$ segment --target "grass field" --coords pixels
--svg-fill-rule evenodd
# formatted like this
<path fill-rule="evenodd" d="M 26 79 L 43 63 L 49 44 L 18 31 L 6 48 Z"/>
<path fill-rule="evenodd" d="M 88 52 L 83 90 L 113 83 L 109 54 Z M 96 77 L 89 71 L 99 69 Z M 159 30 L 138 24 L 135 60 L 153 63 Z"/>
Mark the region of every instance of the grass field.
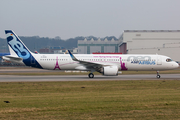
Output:
<path fill-rule="evenodd" d="M 162 80 L 144 80 L 139 80 L 137 81 L 105 81 L 63 82 L 4 82 L 0 83 L 0 119 L 6 119 L 11 120 L 18 119 L 22 119 L 26 120 L 31 119 L 78 119 L 76 120 L 85 119 L 104 119 L 119 120 L 123 119 L 134 120 L 146 120 L 161 119 L 165 120 L 180 119 L 180 81 L 176 80 L 170 80 L 166 81 Z M 8 101 L 11 103 L 6 103 L 3 101 Z"/>

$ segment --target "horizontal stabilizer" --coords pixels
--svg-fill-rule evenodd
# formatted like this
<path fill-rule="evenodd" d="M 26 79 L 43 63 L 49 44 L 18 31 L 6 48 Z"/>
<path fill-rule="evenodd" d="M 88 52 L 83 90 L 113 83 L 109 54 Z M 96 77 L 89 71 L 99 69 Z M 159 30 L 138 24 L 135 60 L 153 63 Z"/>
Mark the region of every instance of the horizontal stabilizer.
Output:
<path fill-rule="evenodd" d="M 5 55 L 7 56 L 2 56 L 2 59 L 5 60 L 9 61 L 14 62 L 22 63 L 23 59 L 23 58 L 15 56 L 9 55 Z"/>

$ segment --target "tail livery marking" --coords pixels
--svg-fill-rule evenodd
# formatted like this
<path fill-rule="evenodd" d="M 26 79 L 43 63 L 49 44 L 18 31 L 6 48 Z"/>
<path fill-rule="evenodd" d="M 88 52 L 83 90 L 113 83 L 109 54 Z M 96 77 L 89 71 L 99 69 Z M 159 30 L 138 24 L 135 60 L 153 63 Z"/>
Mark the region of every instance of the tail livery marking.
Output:
<path fill-rule="evenodd" d="M 7 40 L 10 47 L 11 45 L 11 48 L 15 51 L 17 55 L 25 60 L 29 58 L 30 56 L 30 54 L 28 50 L 24 47 L 20 41 L 14 34 L 12 31 L 5 31 L 7 36 Z"/>
<path fill-rule="evenodd" d="M 5 34 L 7 35 L 7 40 L 11 55 L 12 55 L 16 54 L 18 57 L 23 58 L 23 62 L 25 65 L 34 67 L 38 68 L 42 68 L 42 67 L 37 61 L 33 55 L 30 51 L 18 37 L 12 30 L 5 30 Z"/>

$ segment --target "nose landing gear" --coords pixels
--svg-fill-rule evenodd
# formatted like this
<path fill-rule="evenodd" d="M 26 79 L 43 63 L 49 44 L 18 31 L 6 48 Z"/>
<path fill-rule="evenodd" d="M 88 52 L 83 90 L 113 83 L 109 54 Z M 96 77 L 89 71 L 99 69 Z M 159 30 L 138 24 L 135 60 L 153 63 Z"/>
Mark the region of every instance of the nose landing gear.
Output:
<path fill-rule="evenodd" d="M 157 71 L 157 76 L 155 77 L 159 79 L 161 76 L 159 75 L 159 71 Z"/>

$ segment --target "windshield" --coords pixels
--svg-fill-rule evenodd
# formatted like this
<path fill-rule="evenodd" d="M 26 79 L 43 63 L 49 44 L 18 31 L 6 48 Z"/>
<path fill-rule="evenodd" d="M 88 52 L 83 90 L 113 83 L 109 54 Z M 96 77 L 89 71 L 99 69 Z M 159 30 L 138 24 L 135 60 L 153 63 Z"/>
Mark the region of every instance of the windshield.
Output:
<path fill-rule="evenodd" d="M 172 59 L 168 58 L 167 57 L 166 62 L 169 62 L 174 61 Z"/>

